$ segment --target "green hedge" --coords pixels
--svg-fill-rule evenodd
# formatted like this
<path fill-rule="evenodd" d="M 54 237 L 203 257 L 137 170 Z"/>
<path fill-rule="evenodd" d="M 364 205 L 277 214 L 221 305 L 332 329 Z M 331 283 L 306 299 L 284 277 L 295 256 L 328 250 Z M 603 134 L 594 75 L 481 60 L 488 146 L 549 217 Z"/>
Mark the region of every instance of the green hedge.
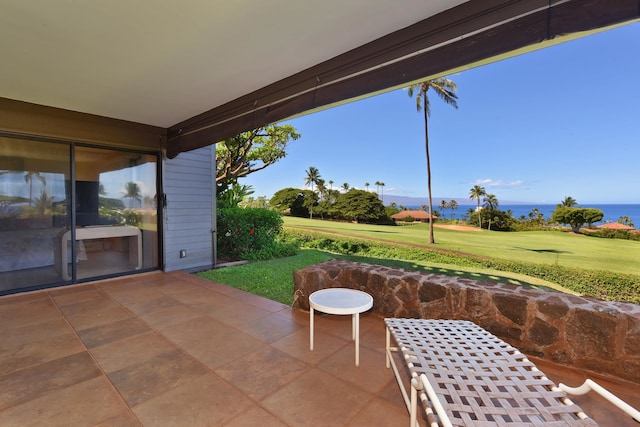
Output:
<path fill-rule="evenodd" d="M 585 295 L 605 300 L 640 303 L 640 277 L 635 275 L 574 268 L 551 264 L 541 264 L 511 261 L 436 249 L 420 248 L 399 244 L 395 244 L 344 237 L 297 229 L 286 228 L 283 233 L 287 241 L 293 242 L 303 247 L 320 249 L 343 254 L 429 262 L 461 266 L 492 269 L 517 273 L 546 280 Z"/>
<path fill-rule="evenodd" d="M 218 255 L 221 259 L 238 260 L 262 260 L 295 254 L 296 247 L 290 244 L 283 243 L 279 237 L 283 222 L 279 213 L 271 210 L 259 208 L 234 208 L 217 209 L 218 243 Z"/>

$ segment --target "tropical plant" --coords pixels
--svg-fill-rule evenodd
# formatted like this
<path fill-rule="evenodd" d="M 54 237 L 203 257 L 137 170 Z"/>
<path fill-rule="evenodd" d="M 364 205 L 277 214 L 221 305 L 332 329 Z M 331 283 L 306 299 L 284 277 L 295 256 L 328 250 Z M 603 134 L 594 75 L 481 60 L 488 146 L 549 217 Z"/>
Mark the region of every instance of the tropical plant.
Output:
<path fill-rule="evenodd" d="M 479 185 L 476 185 L 470 190 L 469 197 L 472 200 L 476 199 L 477 201 L 477 208 L 476 212 L 478 217 L 479 225 L 480 228 L 482 228 L 482 222 L 480 212 L 480 199 L 486 195 L 487 194 L 485 188 Z"/>
<path fill-rule="evenodd" d="M 562 202 L 556 206 L 569 207 L 574 207 L 578 205 L 577 201 L 572 197 L 571 196 L 567 196 L 561 201 Z"/>
<path fill-rule="evenodd" d="M 321 177 L 319 171 L 316 167 L 311 166 L 304 172 L 306 173 L 305 180 L 305 186 L 311 187 L 310 188 L 312 192 L 314 190 L 314 186 L 318 181 Z"/>
<path fill-rule="evenodd" d="M 279 125 L 275 124 L 248 131 L 216 143 L 216 182 L 219 192 L 236 183 L 237 179 L 266 168 L 286 156 L 286 149 L 290 141 L 299 139 L 300 135 L 292 125 Z"/>
<path fill-rule="evenodd" d="M 602 219 L 604 215 L 603 211 L 595 208 L 581 208 L 558 206 L 552 214 L 551 221 L 561 224 L 568 224 L 571 228 L 573 232 L 578 233 L 581 227 L 586 223 L 590 225 Z"/>
<path fill-rule="evenodd" d="M 451 215 L 451 219 L 453 219 L 454 213 L 454 211 L 458 208 L 458 204 L 456 200 L 453 199 L 448 202 L 448 205 L 452 211 Z"/>
<path fill-rule="evenodd" d="M 386 215 L 384 207 L 379 198 L 373 193 L 362 190 L 352 189 L 347 192 L 339 196 L 334 205 L 334 209 L 337 215 L 345 219 L 358 222 L 378 222 L 385 219 Z"/>
<path fill-rule="evenodd" d="M 141 202 L 142 198 L 141 191 L 139 186 L 136 182 L 130 181 L 125 184 L 125 189 L 121 192 L 124 194 L 123 198 L 129 198 L 129 209 L 131 209 L 133 204 L 133 200 L 137 200 L 137 201 Z"/>
<path fill-rule="evenodd" d="M 29 206 L 32 206 L 33 181 L 34 177 L 38 179 L 42 184 L 42 185 L 46 185 L 46 178 L 39 173 L 41 172 L 27 171 L 24 177 L 24 179 L 25 183 L 29 184 Z"/>
<path fill-rule="evenodd" d="M 348 192 L 350 188 L 350 185 L 346 182 L 342 184 L 342 189 L 346 192 Z"/>
<path fill-rule="evenodd" d="M 44 189 L 42 189 L 40 197 L 36 198 L 34 208 L 37 214 L 43 215 L 52 210 L 54 197 L 48 195 Z"/>
<path fill-rule="evenodd" d="M 218 208 L 229 208 L 238 207 L 241 202 L 247 197 L 254 193 L 254 191 L 250 185 L 242 185 L 235 183 L 230 187 L 229 187 L 222 192 L 217 194 Z"/>
<path fill-rule="evenodd" d="M 619 223 L 633 227 L 635 227 L 635 226 L 631 219 L 627 216 L 620 216 L 618 220 L 616 221 Z"/>
<path fill-rule="evenodd" d="M 431 174 L 428 127 L 428 119 L 431 113 L 429 98 L 427 92 L 431 89 L 441 99 L 447 104 L 457 108 L 457 93 L 456 95 L 457 85 L 452 81 L 443 77 L 437 78 L 412 85 L 407 88 L 409 97 L 413 98 L 415 92 L 416 94 L 416 107 L 418 111 L 422 110 L 424 114 L 425 145 L 427 169 L 427 180 L 429 207 L 429 214 L 433 217 L 432 195 L 431 184 L 432 178 Z M 430 220 L 429 244 L 435 243 L 433 228 L 433 221 Z"/>

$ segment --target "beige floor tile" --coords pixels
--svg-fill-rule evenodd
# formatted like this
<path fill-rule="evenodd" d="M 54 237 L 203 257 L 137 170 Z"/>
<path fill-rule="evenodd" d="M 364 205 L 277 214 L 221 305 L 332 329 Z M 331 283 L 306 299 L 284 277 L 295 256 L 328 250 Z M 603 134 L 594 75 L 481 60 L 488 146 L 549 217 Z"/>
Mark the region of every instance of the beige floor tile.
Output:
<path fill-rule="evenodd" d="M 235 417 L 229 422 L 223 425 L 225 427 L 288 427 L 285 423 L 263 409 L 259 407 L 252 407 L 250 409 Z"/>
<path fill-rule="evenodd" d="M 285 318 L 276 314 L 271 315 L 237 327 L 241 330 L 267 343 L 271 343 L 295 332 L 303 327 L 294 321 Z"/>
<path fill-rule="evenodd" d="M 101 373 L 88 353 L 82 352 L 58 359 L 0 376 L 0 411 L 32 400 L 51 392 L 58 391 L 72 385 L 80 383 L 100 376 Z"/>
<path fill-rule="evenodd" d="M 295 426 L 312 426 L 316 427 L 325 426 L 343 426 L 366 406 L 372 397 L 367 393 L 316 369 L 312 370 L 306 374 L 299 377 L 273 394 L 264 399 L 261 403 L 267 410 L 290 425 Z"/>
<path fill-rule="evenodd" d="M 366 405 L 364 409 L 349 422 L 348 427 L 369 427 L 373 426 L 380 427 L 387 427 L 406 426 L 410 424 L 410 417 L 408 412 L 403 408 L 378 398 L 375 398 Z"/>
<path fill-rule="evenodd" d="M 236 386 L 253 399 L 260 400 L 309 370 L 309 366 L 287 354 L 271 347 L 265 347 L 256 352 L 249 354 L 215 370 L 217 374 Z"/>
<path fill-rule="evenodd" d="M 385 368 L 385 357 L 383 353 L 377 352 L 365 347 L 360 347 L 360 365 L 355 367 L 355 350 L 354 345 L 349 345 L 332 354 L 317 365 L 317 368 L 353 385 L 364 389 L 371 393 L 376 394 L 380 392 L 393 377 L 392 371 Z"/>
<path fill-rule="evenodd" d="M 353 344 L 349 341 L 341 339 L 323 332 L 316 331 L 314 335 L 314 350 L 310 352 L 310 340 L 308 327 L 306 328 L 301 328 L 294 333 L 272 343 L 273 346 L 299 359 L 312 366 L 317 364 L 335 352 L 346 346 L 353 348 Z"/>
<path fill-rule="evenodd" d="M 182 305 L 183 304 L 167 295 L 159 294 L 156 290 L 153 296 L 147 296 L 143 297 L 135 295 L 136 296 L 115 296 L 114 299 L 136 315 L 140 316 L 146 313 Z"/>
<path fill-rule="evenodd" d="M 49 427 L 86 426 L 93 426 L 120 413 L 128 413 L 127 408 L 104 377 L 99 377 L 48 393 L 42 396 L 6 410 L 0 412 L 0 425 L 4 426 L 29 427 L 36 427 L 45 426 Z"/>
<path fill-rule="evenodd" d="M 39 297 L 32 299 L 17 299 L 12 303 L 4 304 L 0 306 L 0 330 L 4 331 L 57 319 L 61 317 L 60 311 L 49 297 L 43 298 Z"/>
<path fill-rule="evenodd" d="M 161 354 L 170 352 L 176 349 L 176 346 L 164 337 L 156 332 L 147 332 L 142 334 L 131 337 L 104 345 L 91 349 L 90 352 L 103 370 L 108 373 L 116 371 L 132 365 L 134 365 L 148 361 Z"/>
<path fill-rule="evenodd" d="M 5 349 L 5 350 L 12 349 L 34 342 L 74 332 L 62 315 L 57 318 L 39 323 L 29 324 L 25 326 L 19 326 L 11 328 L 0 325 L 0 350 Z"/>
<path fill-rule="evenodd" d="M 155 329 L 163 329 L 169 326 L 171 326 L 193 319 L 202 315 L 203 314 L 187 305 L 182 304 L 171 307 L 146 313 L 139 317 L 142 319 Z"/>
<path fill-rule="evenodd" d="M 0 376 L 5 374 L 77 353 L 85 351 L 85 348 L 74 332 L 70 332 L 62 335 L 57 335 L 9 349 L 4 350 L 0 349 Z"/>
<path fill-rule="evenodd" d="M 147 332 L 151 330 L 147 324 L 138 318 L 135 317 L 105 324 L 91 328 L 79 331 L 78 334 L 85 345 L 89 349 L 120 340 Z"/>
<path fill-rule="evenodd" d="M 90 285 L 85 285 L 81 286 L 74 286 L 48 291 L 49 294 L 56 304 L 61 307 L 106 297 L 103 293 L 95 287 Z"/>
<path fill-rule="evenodd" d="M 212 369 L 219 367 L 250 353 L 256 351 L 265 345 L 263 342 L 245 333 L 207 316 L 203 316 L 166 328 L 163 333 L 187 352 Z"/>
<path fill-rule="evenodd" d="M 101 310 L 95 311 L 90 310 L 80 312 L 66 316 L 67 320 L 76 331 L 80 331 L 123 320 L 133 318 L 135 315 L 125 308 L 118 304 Z"/>
<path fill-rule="evenodd" d="M 134 412 L 145 426 L 181 427 L 186 426 L 218 426 L 250 409 L 254 403 L 235 388 L 213 374 L 207 374 L 200 377 L 188 383 L 168 391 L 135 407 Z"/>
<path fill-rule="evenodd" d="M 108 374 L 109 379 L 129 406 L 133 407 L 165 392 L 175 387 L 188 382 L 209 372 L 204 366 L 181 350 L 175 350 L 170 352 L 161 354 L 144 362 L 136 364 Z"/>

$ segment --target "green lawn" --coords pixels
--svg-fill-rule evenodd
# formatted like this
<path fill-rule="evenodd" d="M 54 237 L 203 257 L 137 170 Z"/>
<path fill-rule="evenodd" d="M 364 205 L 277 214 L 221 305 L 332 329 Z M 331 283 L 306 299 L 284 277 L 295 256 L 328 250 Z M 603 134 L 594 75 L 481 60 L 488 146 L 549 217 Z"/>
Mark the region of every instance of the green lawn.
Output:
<path fill-rule="evenodd" d="M 470 232 L 436 228 L 435 232 L 436 248 L 523 262 L 553 264 L 570 267 L 599 270 L 640 275 L 640 242 L 627 240 L 597 238 L 558 231 L 508 232 L 480 231 Z M 407 244 L 428 246 L 428 224 L 404 226 L 387 226 L 325 221 L 291 217 L 284 217 L 284 226 L 289 227 L 297 227 L 364 238 L 389 241 Z"/>
<path fill-rule="evenodd" d="M 357 262 L 373 264 L 439 274 L 453 275 L 481 281 L 488 281 L 524 285 L 539 289 L 549 288 L 570 293 L 574 292 L 547 281 L 514 273 L 430 263 L 334 254 L 328 252 L 310 249 L 302 249 L 295 256 L 265 261 L 261 261 L 230 267 L 198 273 L 198 276 L 277 301 L 288 305 L 292 305 L 294 292 L 293 271 L 336 258 Z"/>

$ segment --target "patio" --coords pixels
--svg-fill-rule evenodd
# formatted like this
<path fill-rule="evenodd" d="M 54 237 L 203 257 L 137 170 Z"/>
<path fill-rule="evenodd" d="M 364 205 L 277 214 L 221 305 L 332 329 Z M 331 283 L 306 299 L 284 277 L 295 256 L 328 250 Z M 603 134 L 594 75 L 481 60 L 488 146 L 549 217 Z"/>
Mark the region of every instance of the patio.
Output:
<path fill-rule="evenodd" d="M 60 425 L 89 426 L 208 426 L 403 426 L 410 421 L 391 371 L 385 368 L 383 319 L 368 313 L 361 316 L 360 368 L 354 366 L 350 316 L 316 315 L 315 351 L 309 352 L 309 313 L 181 272 L 163 273 L 159 272 L 0 298 L 0 426 Z M 598 397 L 584 396 L 573 399 L 601 425 L 638 425 Z M 554 381 L 574 386 L 584 381 L 583 373 L 531 358 Z M 591 376 L 634 407 L 640 407 L 638 385 Z"/>

